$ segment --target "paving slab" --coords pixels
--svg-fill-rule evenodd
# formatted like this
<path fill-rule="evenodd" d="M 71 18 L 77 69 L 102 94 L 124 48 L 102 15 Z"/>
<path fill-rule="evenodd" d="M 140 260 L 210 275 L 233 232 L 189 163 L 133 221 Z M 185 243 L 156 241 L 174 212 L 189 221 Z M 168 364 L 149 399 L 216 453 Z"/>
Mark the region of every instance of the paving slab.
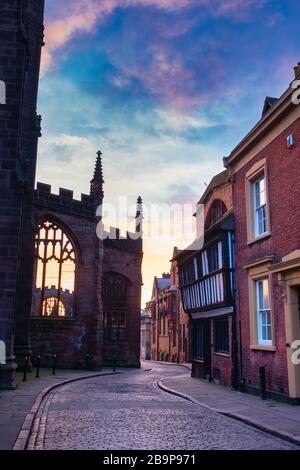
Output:
<path fill-rule="evenodd" d="M 210 409 L 252 425 L 260 429 L 262 429 L 289 440 L 300 445 L 300 406 L 294 406 L 282 403 L 272 400 L 263 400 L 259 397 L 234 391 L 228 388 L 210 383 L 203 380 L 194 378 L 187 376 L 179 376 L 161 380 L 160 385 L 164 390 L 189 399 Z"/>

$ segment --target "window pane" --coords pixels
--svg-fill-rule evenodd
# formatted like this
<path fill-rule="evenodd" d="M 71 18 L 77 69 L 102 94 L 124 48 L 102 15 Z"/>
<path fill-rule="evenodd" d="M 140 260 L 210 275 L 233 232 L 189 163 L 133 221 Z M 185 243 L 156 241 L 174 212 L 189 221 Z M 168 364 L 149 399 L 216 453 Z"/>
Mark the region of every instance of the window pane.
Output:
<path fill-rule="evenodd" d="M 255 208 L 256 210 L 259 206 L 260 208 L 260 194 L 259 181 L 257 181 L 254 185 L 254 200 Z"/>
<path fill-rule="evenodd" d="M 265 178 L 263 177 L 253 183 L 253 190 L 254 212 L 254 228 L 255 236 L 259 236 L 267 232 L 267 214 L 266 187 Z"/>
<path fill-rule="evenodd" d="M 264 282 L 260 281 L 257 283 L 258 297 L 258 308 L 259 310 L 263 310 L 264 306 L 263 299 L 263 283 Z"/>
<path fill-rule="evenodd" d="M 264 344 L 272 344 L 271 314 L 270 309 L 269 284 L 269 279 L 263 279 L 265 280 L 257 281 L 256 284 L 257 305 L 258 339 L 259 343 Z"/>
<path fill-rule="evenodd" d="M 265 186 L 265 180 L 263 179 L 261 180 L 260 181 L 260 205 L 262 205 L 266 204 Z"/>
<path fill-rule="evenodd" d="M 269 283 L 268 279 L 265 279 L 263 282 L 263 291 L 264 295 L 263 299 L 263 308 L 267 310 L 268 308 L 269 310 Z"/>

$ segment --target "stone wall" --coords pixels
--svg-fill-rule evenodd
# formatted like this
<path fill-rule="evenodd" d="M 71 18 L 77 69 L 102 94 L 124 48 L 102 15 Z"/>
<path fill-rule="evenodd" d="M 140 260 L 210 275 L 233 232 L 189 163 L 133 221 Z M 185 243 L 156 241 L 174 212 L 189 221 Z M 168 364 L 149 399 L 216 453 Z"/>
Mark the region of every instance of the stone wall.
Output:
<path fill-rule="evenodd" d="M 37 152 L 37 142 L 40 131 L 40 122 L 36 115 L 36 107 L 41 49 L 43 40 L 43 22 L 44 0 L 2 0 L 0 6 L 0 81 L 5 82 L 6 96 L 6 104 L 0 104 L 0 224 L 1 228 L 0 241 L 0 338 L 5 341 L 7 349 L 7 373 L 3 371 L 3 379 L 6 386 L 14 386 L 13 369 L 14 336 L 21 356 L 30 352 L 29 335 L 32 278 L 33 272 L 33 227 L 31 223 L 32 204 Z"/>

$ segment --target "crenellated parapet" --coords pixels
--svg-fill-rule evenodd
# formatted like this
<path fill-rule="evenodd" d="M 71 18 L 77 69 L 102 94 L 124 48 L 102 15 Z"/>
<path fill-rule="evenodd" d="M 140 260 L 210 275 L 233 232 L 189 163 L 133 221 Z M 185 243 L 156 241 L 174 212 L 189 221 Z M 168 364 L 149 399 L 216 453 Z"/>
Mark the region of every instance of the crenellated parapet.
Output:
<path fill-rule="evenodd" d="M 96 219 L 95 200 L 92 196 L 84 194 L 81 195 L 81 200 L 74 199 L 73 195 L 73 191 L 63 188 L 59 188 L 59 194 L 53 194 L 51 191 L 51 185 L 38 182 L 37 185 L 34 196 L 35 205 L 41 207 L 58 211 L 67 213 L 78 216 Z"/>
<path fill-rule="evenodd" d="M 104 240 L 104 247 L 109 247 L 131 252 L 136 253 L 142 253 L 143 249 L 143 243 L 142 238 L 138 237 L 136 233 L 127 231 L 123 236 L 119 228 L 111 227 L 109 232 L 104 232 L 105 239 Z"/>

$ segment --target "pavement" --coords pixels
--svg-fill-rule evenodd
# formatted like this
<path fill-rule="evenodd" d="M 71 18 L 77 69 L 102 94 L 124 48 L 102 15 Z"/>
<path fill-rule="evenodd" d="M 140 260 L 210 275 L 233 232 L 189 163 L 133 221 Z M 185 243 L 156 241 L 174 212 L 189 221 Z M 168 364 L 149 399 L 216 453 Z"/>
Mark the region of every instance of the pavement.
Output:
<path fill-rule="evenodd" d="M 294 406 L 282 403 L 272 400 L 263 400 L 259 397 L 243 393 L 237 392 L 225 387 L 210 383 L 206 381 L 190 377 L 177 377 L 162 379 L 158 384 L 163 390 L 184 398 L 194 403 L 248 424 L 294 443 L 300 445 L 300 406 Z"/>
<path fill-rule="evenodd" d="M 121 373 L 114 374 L 109 370 L 98 373 L 86 371 L 58 371 L 54 377 L 49 370 L 43 370 L 40 379 L 35 379 L 32 373 L 27 383 L 22 382 L 22 375 L 18 376 L 19 386 L 17 390 L 0 392 L 0 449 L 94 449 L 144 449 L 185 450 L 218 449 L 238 450 L 243 449 L 276 449 L 280 450 L 299 449 L 300 441 L 300 408 L 271 401 L 263 401 L 257 397 L 240 393 L 190 377 L 189 364 L 183 366 L 145 361 L 140 370 L 122 369 Z"/>
<path fill-rule="evenodd" d="M 55 375 L 52 375 L 52 370 L 48 369 L 41 369 L 39 379 L 35 379 L 35 372 L 28 373 L 26 382 L 22 381 L 23 377 L 23 373 L 17 373 L 16 382 L 17 380 L 17 389 L 13 391 L 0 391 L 0 450 L 8 450 L 13 448 L 17 439 L 21 435 L 25 439 L 28 435 L 31 427 L 34 414 L 46 394 L 54 387 L 56 387 L 65 381 L 76 380 L 100 374 L 91 371 L 57 370 Z"/>

